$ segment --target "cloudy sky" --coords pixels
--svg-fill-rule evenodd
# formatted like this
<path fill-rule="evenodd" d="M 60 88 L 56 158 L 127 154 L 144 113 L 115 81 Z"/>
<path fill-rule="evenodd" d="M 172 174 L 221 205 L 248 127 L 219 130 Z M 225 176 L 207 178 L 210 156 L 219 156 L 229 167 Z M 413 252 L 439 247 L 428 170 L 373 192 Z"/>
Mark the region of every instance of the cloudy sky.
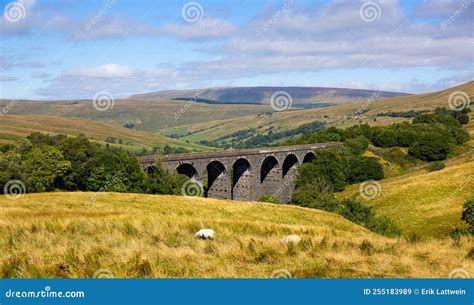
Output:
<path fill-rule="evenodd" d="M 182 89 L 230 86 L 318 86 L 378 89 L 413 93 L 434 91 L 473 80 L 474 44 L 474 0 L 405 1 L 389 0 L 357 1 L 307 1 L 297 0 L 275 1 L 242 0 L 188 1 L 154 0 L 107 0 L 93 1 L 66 0 L 44 1 L 26 0 L 10 1 L 0 0 L 0 7 L 3 14 L 0 18 L 0 98 L 62 99 L 91 98 L 98 92 L 106 90 L 118 98 L 137 93 L 170 89 Z"/>

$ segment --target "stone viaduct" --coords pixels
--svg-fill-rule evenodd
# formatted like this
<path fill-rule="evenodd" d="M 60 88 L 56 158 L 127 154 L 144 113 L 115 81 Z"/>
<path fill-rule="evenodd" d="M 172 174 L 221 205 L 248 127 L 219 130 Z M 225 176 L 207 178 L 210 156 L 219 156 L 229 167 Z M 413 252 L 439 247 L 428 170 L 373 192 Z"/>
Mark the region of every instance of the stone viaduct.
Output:
<path fill-rule="evenodd" d="M 257 201 L 263 194 L 273 195 L 281 202 L 287 202 L 291 199 L 295 186 L 295 175 L 297 167 L 304 163 L 309 162 L 315 158 L 315 151 L 335 148 L 343 144 L 339 142 L 330 142 L 314 144 L 237 150 L 233 149 L 217 152 L 181 154 L 161 156 L 147 156 L 139 158 L 143 169 L 151 173 L 156 167 L 157 158 L 161 161 L 162 166 L 173 172 L 185 175 L 204 185 L 205 196 L 215 198 L 248 201 Z"/>

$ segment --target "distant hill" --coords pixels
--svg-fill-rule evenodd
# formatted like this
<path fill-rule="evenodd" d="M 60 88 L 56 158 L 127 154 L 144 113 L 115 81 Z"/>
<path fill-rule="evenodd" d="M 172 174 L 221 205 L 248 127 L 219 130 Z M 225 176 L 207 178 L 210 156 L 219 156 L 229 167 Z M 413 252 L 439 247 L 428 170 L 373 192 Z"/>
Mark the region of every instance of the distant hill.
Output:
<path fill-rule="evenodd" d="M 269 104 L 273 94 L 279 91 L 286 91 L 291 97 L 295 106 L 302 104 L 308 104 L 326 102 L 336 103 L 341 102 L 359 101 L 374 97 L 377 99 L 405 96 L 410 95 L 406 93 L 358 89 L 315 87 L 268 87 L 237 87 L 209 88 L 189 90 L 173 90 L 161 91 L 139 94 L 131 96 L 130 99 L 148 99 L 171 100 L 181 100 L 197 98 L 199 102 L 204 102 L 212 104 Z"/>
<path fill-rule="evenodd" d="M 362 123 L 367 123 L 371 125 L 382 125 L 411 120 L 410 118 L 382 116 L 379 114 L 388 112 L 425 111 L 433 110 L 437 107 L 449 108 L 450 95 L 460 91 L 468 95 L 471 102 L 471 109 L 474 109 L 474 80 L 470 82 L 438 92 L 397 97 L 378 100 L 371 100 L 347 103 L 343 103 L 330 107 L 258 114 L 221 120 L 172 127 L 164 130 L 161 134 L 180 134 L 187 135 L 180 139 L 196 142 L 204 140 L 211 141 L 230 137 L 237 132 L 243 130 L 254 129 L 256 134 L 267 134 L 271 129 L 273 133 L 296 128 L 302 125 L 317 121 L 323 122 L 328 126 L 334 126 L 343 128 Z M 360 116 L 354 116 L 359 112 Z"/>

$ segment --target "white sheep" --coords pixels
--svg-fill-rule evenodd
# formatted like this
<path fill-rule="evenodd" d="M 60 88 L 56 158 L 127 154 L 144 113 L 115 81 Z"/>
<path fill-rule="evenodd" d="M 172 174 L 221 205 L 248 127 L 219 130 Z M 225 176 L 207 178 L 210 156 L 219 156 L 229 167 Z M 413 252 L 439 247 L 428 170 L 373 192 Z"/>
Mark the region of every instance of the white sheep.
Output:
<path fill-rule="evenodd" d="M 297 235 L 290 235 L 281 239 L 280 242 L 282 244 L 290 244 L 290 243 L 294 244 L 298 244 L 301 240 L 301 238 Z"/>
<path fill-rule="evenodd" d="M 194 237 L 196 238 L 203 239 L 214 239 L 215 231 L 211 229 L 200 229 L 199 231 L 195 233 Z"/>

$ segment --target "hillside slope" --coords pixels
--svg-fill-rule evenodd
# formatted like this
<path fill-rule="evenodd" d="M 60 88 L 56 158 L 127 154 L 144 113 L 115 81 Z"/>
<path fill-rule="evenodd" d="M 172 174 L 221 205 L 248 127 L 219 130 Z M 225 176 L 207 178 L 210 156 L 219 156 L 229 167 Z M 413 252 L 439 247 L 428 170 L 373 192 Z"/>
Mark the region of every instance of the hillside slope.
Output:
<path fill-rule="evenodd" d="M 359 101 L 367 99 L 374 95 L 377 91 L 371 90 L 340 88 L 310 87 L 277 87 L 265 86 L 263 87 L 236 87 L 210 88 L 190 90 L 172 90 L 152 92 L 134 95 L 129 98 L 134 99 L 148 99 L 171 100 L 181 98 L 193 98 L 197 97 L 209 100 L 209 102 L 219 104 L 264 104 L 269 105 L 272 95 L 278 92 L 284 91 L 290 95 L 295 106 L 306 103 L 329 102 L 334 103 Z M 408 95 L 410 94 L 384 91 L 377 94 L 377 99 Z"/>
<path fill-rule="evenodd" d="M 391 111 L 397 112 L 413 110 L 417 111 L 432 110 L 438 107 L 449 108 L 448 100 L 451 94 L 458 91 L 465 92 L 470 98 L 472 106 L 474 102 L 474 80 L 465 84 L 434 93 L 375 100 L 370 99 L 364 102 L 346 103 L 324 108 L 267 113 L 207 122 L 189 125 L 177 126 L 165 129 L 162 134 L 189 134 L 182 139 L 193 141 L 206 140 L 210 141 L 230 135 L 238 130 L 254 128 L 261 134 L 266 134 L 271 127 L 273 132 L 282 131 L 298 127 L 303 124 L 318 121 L 324 122 L 329 126 L 346 127 L 361 123 L 367 123 L 373 125 L 382 125 L 411 120 L 377 115 L 382 112 Z M 354 117 L 356 113 L 360 113 L 360 117 Z"/>
<path fill-rule="evenodd" d="M 18 115 L 3 115 L 0 121 L 0 144 L 10 144 L 34 132 L 39 132 L 47 134 L 65 134 L 71 136 L 76 136 L 83 135 L 92 140 L 100 143 L 105 144 L 107 138 L 112 136 L 123 143 L 117 145 L 129 150 L 138 150 L 145 148 L 162 147 L 166 145 L 173 147 L 179 147 L 197 151 L 208 150 L 205 147 L 194 144 L 190 144 L 155 134 L 148 133 L 125 128 L 109 124 L 101 123 L 89 120 L 74 118 L 66 118 L 46 116 Z"/>
<path fill-rule="evenodd" d="M 461 219 L 462 206 L 466 200 L 474 198 L 474 153 L 473 150 L 457 159 L 447 162 L 445 168 L 439 171 L 431 172 L 424 168 L 416 170 L 407 174 L 378 181 L 380 186 L 377 190 L 379 197 L 365 202 L 372 206 L 379 215 L 386 215 L 393 219 L 400 227 L 405 235 L 415 234 L 419 236 L 429 236 L 436 237 L 448 235 L 454 228 L 463 226 Z M 354 185 L 338 195 L 339 198 L 357 197 L 362 200 L 359 190 L 360 185 Z"/>
<path fill-rule="evenodd" d="M 385 238 L 370 232 L 334 214 L 292 206 L 219 200 L 191 197 L 106 193 L 49 193 L 26 195 L 14 201 L 0 195 L 0 277 L 80 277 L 105 276 L 128 277 L 255 277 L 288 276 L 288 272 L 294 277 L 448 277 L 452 270 L 459 268 L 474 272 L 472 259 L 465 257 L 472 248 L 472 239 L 463 238 L 459 243 L 447 239 L 410 243 L 400 239 Z M 199 228 L 213 228 L 216 232 L 216 239 L 212 241 L 197 240 L 192 236 Z M 304 239 L 296 246 L 279 244 L 279 239 L 290 234 L 298 234 Z"/>

